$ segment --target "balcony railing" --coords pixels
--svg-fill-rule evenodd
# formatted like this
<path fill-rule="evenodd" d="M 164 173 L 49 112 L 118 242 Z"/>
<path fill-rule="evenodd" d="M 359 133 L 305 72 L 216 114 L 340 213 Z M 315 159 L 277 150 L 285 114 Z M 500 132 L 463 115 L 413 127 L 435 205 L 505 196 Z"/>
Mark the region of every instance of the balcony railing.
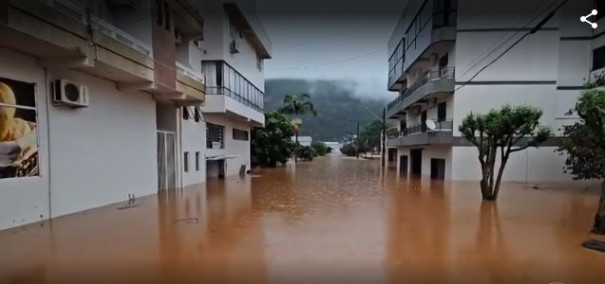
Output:
<path fill-rule="evenodd" d="M 224 87 L 208 86 L 206 88 L 206 95 L 225 95 L 241 103 L 246 106 L 250 107 L 261 113 L 263 112 L 263 107 L 262 103 L 255 103 L 249 100 L 234 92 L 228 88 Z"/>
<path fill-rule="evenodd" d="M 392 133 L 387 137 L 392 139 L 395 138 L 413 135 L 430 132 L 445 132 L 453 130 L 453 120 L 448 120 L 438 121 L 434 120 L 437 128 L 429 130 L 425 123 L 421 123 L 410 126 L 405 128 L 398 133 Z"/>
<path fill-rule="evenodd" d="M 187 76 L 188 76 L 197 80 L 203 83 L 205 83 L 205 77 L 201 74 L 198 72 L 179 62 L 176 62 L 176 66 L 178 70 Z"/>
<path fill-rule="evenodd" d="M 431 81 L 446 79 L 449 79 L 453 80 L 455 75 L 455 67 L 443 67 L 445 68 L 436 69 L 425 72 L 422 77 L 418 79 L 398 96 L 397 98 L 388 104 L 387 108 L 392 109 L 400 103 L 414 92 L 424 85 Z"/>
<path fill-rule="evenodd" d="M 152 50 L 150 46 L 129 34 L 117 27 L 98 17 L 94 15 L 90 15 L 91 23 L 91 27 L 116 40 L 123 44 L 128 46 L 149 57 L 153 57 Z"/>

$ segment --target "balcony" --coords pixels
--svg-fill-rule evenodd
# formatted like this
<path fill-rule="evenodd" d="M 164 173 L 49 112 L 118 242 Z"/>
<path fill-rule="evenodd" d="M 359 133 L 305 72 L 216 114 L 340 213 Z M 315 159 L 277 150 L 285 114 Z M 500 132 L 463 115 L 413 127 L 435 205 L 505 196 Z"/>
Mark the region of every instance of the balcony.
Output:
<path fill-rule="evenodd" d="M 40 58 L 40 64 L 44 66 L 54 66 L 58 65 L 67 67 L 76 66 L 93 65 L 92 59 L 93 49 L 88 43 L 88 33 L 84 7 L 77 6 L 68 1 L 34 1 L 9 0 L 0 2 L 0 32 L 5 40 L 1 41 L 0 46 L 19 51 Z"/>
<path fill-rule="evenodd" d="M 176 62 L 177 72 L 177 90 L 183 93 L 180 97 L 173 100 L 180 105 L 201 105 L 204 101 L 205 94 L 206 90 L 205 85 L 205 80 L 203 75 L 179 62 Z"/>
<path fill-rule="evenodd" d="M 90 15 L 91 39 L 95 46 L 95 64 L 94 68 L 82 68 L 85 72 L 122 84 L 121 86 L 152 84 L 154 80 L 154 64 L 153 60 L 152 47 L 108 22 L 94 15 Z"/>
<path fill-rule="evenodd" d="M 435 94 L 442 93 L 453 93 L 455 86 L 455 67 L 446 67 L 444 68 L 432 70 L 425 72 L 421 78 L 417 80 L 404 91 L 394 100 L 387 105 L 387 117 L 393 119 L 397 119 L 405 114 L 407 108 L 412 105 L 429 97 Z"/>
<path fill-rule="evenodd" d="M 206 85 L 206 102 L 201 111 L 207 113 L 224 113 L 236 116 L 238 118 L 253 122 L 259 125 L 264 125 L 263 101 L 264 93 L 236 70 L 224 61 L 203 61 L 202 66 L 205 78 L 207 78 Z"/>
<path fill-rule="evenodd" d="M 224 113 L 233 115 L 237 117 L 254 123 L 258 125 L 264 125 L 264 116 L 262 106 L 262 104 L 255 103 L 230 89 L 225 87 L 215 87 L 207 86 L 206 89 L 206 97 L 205 95 L 206 102 L 202 109 L 203 113 Z"/>
<path fill-rule="evenodd" d="M 426 68 L 425 64 L 431 62 L 430 57 L 434 54 L 442 54 L 448 51 L 452 46 L 456 39 L 457 7 L 456 1 L 436 0 L 428 0 L 426 1 L 409 1 L 408 5 L 405 10 L 413 11 L 401 17 L 389 41 L 389 51 L 391 55 L 389 62 L 389 68 L 388 89 L 391 91 L 399 91 L 406 87 L 405 77 L 410 68 L 419 64 L 419 67 Z"/>
<path fill-rule="evenodd" d="M 387 146 L 394 147 L 414 146 L 421 145 L 450 145 L 454 143 L 453 130 L 453 120 L 447 120 L 443 121 L 435 121 L 436 127 L 435 129 L 429 130 L 424 122 L 406 128 L 402 131 L 394 135 L 392 134 L 388 136 L 387 142 Z"/>

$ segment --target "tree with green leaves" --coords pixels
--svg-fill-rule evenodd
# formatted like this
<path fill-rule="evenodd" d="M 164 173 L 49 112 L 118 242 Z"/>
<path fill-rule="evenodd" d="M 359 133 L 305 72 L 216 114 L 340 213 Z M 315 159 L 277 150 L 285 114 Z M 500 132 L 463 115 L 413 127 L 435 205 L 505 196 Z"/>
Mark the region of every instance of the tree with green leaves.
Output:
<path fill-rule="evenodd" d="M 279 111 L 287 115 L 293 116 L 292 124 L 294 128 L 296 145 L 299 145 L 298 138 L 299 131 L 302 124 L 301 116 L 310 114 L 316 116 L 317 114 L 312 103 L 309 95 L 305 93 L 299 95 L 293 94 L 287 94 L 284 98 L 283 102 L 283 106 Z"/>
<path fill-rule="evenodd" d="M 382 121 L 378 120 L 374 120 L 366 125 L 364 127 L 360 134 L 360 149 L 363 149 L 365 153 L 365 151 L 370 151 L 381 146 L 380 144 L 382 140 L 381 137 L 383 129 L 383 125 Z"/>
<path fill-rule="evenodd" d="M 253 155 L 260 165 L 276 167 L 278 163 L 285 164 L 291 156 L 295 148 L 295 144 L 293 143 L 291 138 L 294 134 L 294 130 L 288 118 L 283 114 L 276 111 L 265 113 L 265 127 L 261 128 L 255 128 L 252 132 L 251 147 Z"/>
<path fill-rule="evenodd" d="M 314 149 L 318 156 L 324 156 L 326 155 L 328 150 L 328 146 L 323 142 L 319 141 L 314 141 L 313 143 L 312 141 L 311 147 Z"/>
<path fill-rule="evenodd" d="M 462 135 L 477 148 L 479 153 L 478 158 L 481 165 L 482 178 L 480 182 L 481 191 L 483 199 L 492 201 L 497 199 L 505 167 L 512 153 L 521 151 L 531 147 L 536 147 L 548 139 L 551 135 L 551 131 L 547 128 L 539 125 L 539 120 L 542 115 L 542 111 L 533 107 L 525 106 L 511 106 L 507 105 L 499 109 L 493 109 L 486 114 L 477 114 L 471 113 L 463 119 L 459 129 Z M 496 173 L 496 159 L 499 153 L 500 159 L 500 167 Z"/>
<path fill-rule="evenodd" d="M 605 88 L 603 83 L 600 87 L 592 86 L 587 86 L 591 89 L 584 91 L 576 105 L 575 109 L 581 120 L 571 125 L 564 126 L 563 130 L 565 138 L 558 152 L 567 155 L 565 163 L 565 172 L 574 175 L 574 179 L 582 179 L 586 180 L 595 179 L 601 180 L 601 193 L 598 208 L 594 220 L 592 232 L 599 234 L 605 234 Z"/>
<path fill-rule="evenodd" d="M 312 161 L 316 156 L 317 158 L 318 154 L 313 147 L 309 146 L 298 146 L 296 152 L 296 156 L 304 161 Z"/>

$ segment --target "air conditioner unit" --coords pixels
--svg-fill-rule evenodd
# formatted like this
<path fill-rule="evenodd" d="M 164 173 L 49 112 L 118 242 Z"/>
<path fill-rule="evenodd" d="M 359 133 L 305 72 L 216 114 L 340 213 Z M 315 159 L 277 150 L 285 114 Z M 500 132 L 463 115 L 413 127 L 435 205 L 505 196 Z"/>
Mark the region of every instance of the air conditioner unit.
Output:
<path fill-rule="evenodd" d="M 239 53 L 239 42 L 236 40 L 232 40 L 230 43 L 230 53 L 232 54 Z"/>
<path fill-rule="evenodd" d="M 59 105 L 63 105 L 73 107 L 87 107 L 89 104 L 88 93 L 88 89 L 86 86 L 80 85 L 70 81 L 62 79 L 59 79 L 54 82 L 54 93 L 53 100 L 54 104 Z"/>

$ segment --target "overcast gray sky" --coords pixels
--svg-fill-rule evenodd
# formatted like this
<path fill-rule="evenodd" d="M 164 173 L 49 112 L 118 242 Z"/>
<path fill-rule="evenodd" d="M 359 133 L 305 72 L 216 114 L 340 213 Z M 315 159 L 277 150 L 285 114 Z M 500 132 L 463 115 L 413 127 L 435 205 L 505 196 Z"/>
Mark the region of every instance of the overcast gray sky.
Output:
<path fill-rule="evenodd" d="M 257 12 L 273 43 L 273 58 L 265 62 L 265 74 L 268 79 L 275 78 L 332 79 L 350 81 L 360 95 L 386 98 L 394 96 L 386 90 L 388 69 L 387 43 L 406 1 L 380 0 L 357 1 L 329 0 L 286 1 L 282 0 L 257 0 Z"/>

